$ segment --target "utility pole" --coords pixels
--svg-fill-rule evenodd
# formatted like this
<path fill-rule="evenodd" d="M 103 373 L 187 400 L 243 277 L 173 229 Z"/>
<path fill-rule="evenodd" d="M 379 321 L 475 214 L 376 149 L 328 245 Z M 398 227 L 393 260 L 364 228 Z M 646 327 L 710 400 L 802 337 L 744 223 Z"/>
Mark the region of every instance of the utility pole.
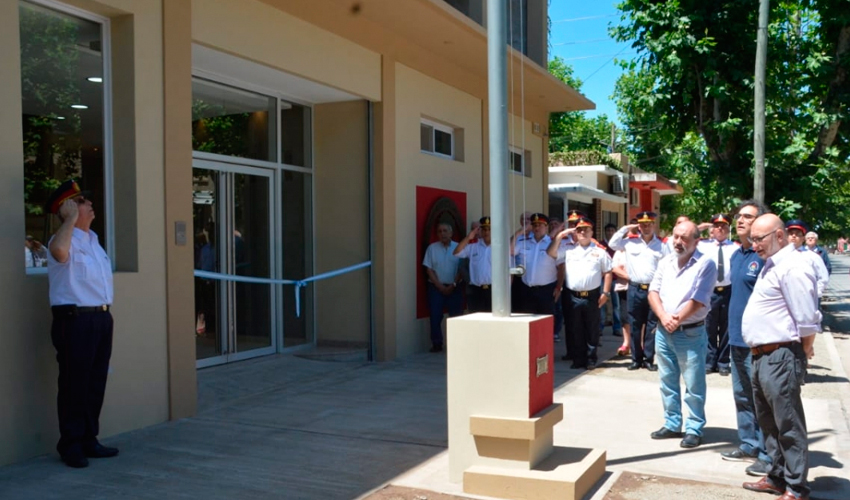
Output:
<path fill-rule="evenodd" d="M 509 317 L 511 312 L 510 293 L 509 254 L 510 224 L 508 218 L 508 145 L 507 92 L 507 9 L 505 0 L 487 0 L 488 68 L 489 151 L 491 229 L 492 285 L 492 312 L 495 317 Z"/>
<path fill-rule="evenodd" d="M 754 150 L 755 165 L 754 180 L 754 199 L 764 203 L 765 151 L 765 84 L 767 53 L 767 31 L 769 15 L 769 0 L 760 0 L 758 20 L 755 78 Z"/>

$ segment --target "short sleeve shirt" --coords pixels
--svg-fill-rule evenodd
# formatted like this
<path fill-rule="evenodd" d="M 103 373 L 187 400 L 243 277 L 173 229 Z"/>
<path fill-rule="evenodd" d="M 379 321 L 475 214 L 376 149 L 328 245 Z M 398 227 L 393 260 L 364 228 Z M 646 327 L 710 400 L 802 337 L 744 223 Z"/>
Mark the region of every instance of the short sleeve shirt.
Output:
<path fill-rule="evenodd" d="M 589 291 L 598 289 L 602 284 L 603 275 L 612 271 L 612 262 L 607 252 L 593 242 L 584 247 L 578 244 L 571 244 L 559 248 L 557 263 L 564 263 L 566 276 L 565 281 L 567 289 L 575 291 Z"/>
<path fill-rule="evenodd" d="M 477 286 L 488 285 L 492 284 L 491 246 L 486 244 L 481 238 L 474 243 L 470 243 L 466 246 L 458 253 L 457 258 L 469 258 L 470 284 Z"/>
<path fill-rule="evenodd" d="M 63 305 L 75 305 L 81 307 L 95 307 L 103 305 L 111 305 L 113 301 L 113 277 L 110 259 L 99 243 L 96 233 L 91 230 L 87 232 L 74 227 L 68 260 L 63 263 L 56 261 L 48 250 L 47 254 L 50 304 L 54 306 Z"/>
<path fill-rule="evenodd" d="M 444 246 L 441 242 L 437 241 L 428 246 L 422 263 L 424 266 L 434 270 L 438 278 L 442 284 L 449 284 L 454 282 L 457 274 L 460 258 L 453 255 L 453 251 L 457 246 L 457 242 L 451 241 L 448 246 Z"/>

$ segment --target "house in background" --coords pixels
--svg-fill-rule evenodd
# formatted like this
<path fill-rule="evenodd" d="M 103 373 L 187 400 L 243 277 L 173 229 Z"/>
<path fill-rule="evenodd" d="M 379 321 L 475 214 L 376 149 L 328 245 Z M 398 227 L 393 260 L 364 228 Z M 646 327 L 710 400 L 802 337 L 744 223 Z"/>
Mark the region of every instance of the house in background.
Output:
<path fill-rule="evenodd" d="M 631 170 L 629 188 L 629 220 L 642 211 L 652 211 L 659 215 L 659 219 L 662 220 L 674 214 L 661 214 L 661 196 L 683 195 L 683 188 L 674 180 L 670 180 L 659 174 L 645 171 L 633 166 Z"/>

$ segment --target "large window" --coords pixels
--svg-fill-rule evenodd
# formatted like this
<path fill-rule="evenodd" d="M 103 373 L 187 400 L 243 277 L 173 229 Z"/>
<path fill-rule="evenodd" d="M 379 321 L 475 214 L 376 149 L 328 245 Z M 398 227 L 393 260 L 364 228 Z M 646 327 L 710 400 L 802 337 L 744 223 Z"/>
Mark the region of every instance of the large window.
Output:
<path fill-rule="evenodd" d="M 110 187 L 107 181 L 110 164 L 108 93 L 109 75 L 107 68 L 108 55 L 107 20 L 70 8 L 62 11 L 34 2 L 19 2 L 20 30 L 22 111 L 25 217 L 25 263 L 32 272 L 45 265 L 47 239 L 58 227 L 58 219 L 46 217 L 45 203 L 52 192 L 64 181 L 74 178 L 89 195 L 97 215 L 91 227 L 100 237 L 101 243 L 110 252 L 108 211 Z"/>
<path fill-rule="evenodd" d="M 509 152 L 510 169 L 513 173 L 526 176 L 524 177 L 531 177 L 531 151 L 525 150 L 511 146 Z"/>

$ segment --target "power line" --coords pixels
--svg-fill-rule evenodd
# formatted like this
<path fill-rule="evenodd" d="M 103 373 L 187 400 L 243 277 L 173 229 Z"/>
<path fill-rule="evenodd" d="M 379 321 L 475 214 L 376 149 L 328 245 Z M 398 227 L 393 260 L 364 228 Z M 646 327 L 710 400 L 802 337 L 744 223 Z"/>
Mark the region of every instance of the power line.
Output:
<path fill-rule="evenodd" d="M 613 17 L 619 14 L 606 14 L 604 15 L 590 16 L 575 18 L 556 20 L 552 21 L 552 24 L 559 23 L 574 22 L 578 21 L 591 20 L 605 18 Z"/>
<path fill-rule="evenodd" d="M 625 47 L 625 48 L 614 54 L 600 54 L 585 56 L 581 56 L 569 58 L 564 58 L 563 61 L 569 61 L 589 59 L 603 57 L 611 57 L 611 60 L 622 53 L 622 51 L 629 47 Z M 604 64 L 607 64 L 610 60 L 609 61 Z"/>
<path fill-rule="evenodd" d="M 551 44 L 554 46 L 575 45 L 595 43 L 603 42 L 608 41 L 615 41 L 609 38 L 599 38 L 595 39 L 592 39 L 575 41 L 555 43 Z"/>
<path fill-rule="evenodd" d="M 585 83 L 592 77 L 611 62 L 619 55 L 630 47 L 628 45 L 623 47 L 620 51 L 615 54 L 607 61 L 596 70 L 587 77 L 581 81 Z"/>

